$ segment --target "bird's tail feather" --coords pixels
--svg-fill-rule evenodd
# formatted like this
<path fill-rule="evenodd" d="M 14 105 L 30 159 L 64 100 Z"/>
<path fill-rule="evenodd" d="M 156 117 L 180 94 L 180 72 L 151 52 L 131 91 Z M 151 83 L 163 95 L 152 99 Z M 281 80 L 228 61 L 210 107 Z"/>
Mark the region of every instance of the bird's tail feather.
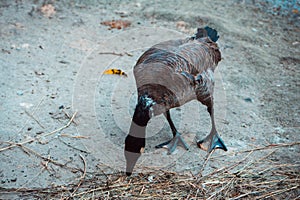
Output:
<path fill-rule="evenodd" d="M 213 42 L 216 42 L 217 41 L 219 37 L 218 32 L 214 29 L 207 26 L 204 28 L 198 28 L 197 31 L 196 36 L 195 34 L 196 39 L 205 37 L 209 37 Z"/>

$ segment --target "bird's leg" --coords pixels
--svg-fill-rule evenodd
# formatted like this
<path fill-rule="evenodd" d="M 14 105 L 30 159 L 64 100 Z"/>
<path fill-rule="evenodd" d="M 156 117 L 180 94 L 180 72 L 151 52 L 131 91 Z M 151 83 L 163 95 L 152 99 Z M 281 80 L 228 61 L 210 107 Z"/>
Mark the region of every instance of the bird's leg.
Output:
<path fill-rule="evenodd" d="M 185 141 L 183 139 L 180 133 L 179 133 L 174 125 L 173 121 L 171 119 L 169 109 L 165 114 L 164 112 L 165 117 L 166 117 L 171 129 L 173 134 L 173 138 L 170 140 L 161 144 L 157 145 L 156 148 L 161 148 L 166 147 L 168 150 L 168 154 L 171 154 L 176 149 L 177 145 L 178 144 L 182 145 L 187 151 L 189 148 Z"/>
<path fill-rule="evenodd" d="M 212 128 L 210 133 L 205 139 L 198 141 L 197 142 L 198 147 L 206 151 L 210 152 L 217 148 L 222 149 L 225 151 L 227 151 L 227 149 L 223 141 L 218 134 L 216 129 L 214 119 L 214 115 L 213 106 L 208 106 L 207 110 L 208 110 L 209 113 L 211 118 Z"/>

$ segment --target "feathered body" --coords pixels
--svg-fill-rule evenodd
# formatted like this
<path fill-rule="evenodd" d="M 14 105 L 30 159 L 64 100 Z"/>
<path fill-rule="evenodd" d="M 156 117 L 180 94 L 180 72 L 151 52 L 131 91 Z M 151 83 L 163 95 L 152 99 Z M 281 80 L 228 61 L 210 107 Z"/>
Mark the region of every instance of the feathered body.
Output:
<path fill-rule="evenodd" d="M 197 99 L 206 105 L 208 103 L 207 99 L 212 96 L 214 83 L 213 78 L 213 73 L 218 63 L 221 59 L 221 54 L 216 43 L 206 37 L 197 39 L 193 38 L 178 40 L 172 40 L 160 43 L 152 47 L 141 56 L 134 68 L 134 74 L 138 90 L 138 96 L 142 96 L 146 94 L 157 103 L 153 106 L 154 115 L 159 115 L 172 108 L 180 106 L 194 99 Z"/>
<path fill-rule="evenodd" d="M 173 152 L 178 144 L 182 144 L 185 149 L 188 149 L 188 145 L 184 141 L 171 119 L 169 110 L 174 107 L 178 107 L 194 99 L 196 99 L 206 106 L 211 117 L 212 127 L 210 134 L 203 140 L 197 141 L 197 145 L 201 148 L 210 152 L 214 149 L 220 148 L 226 151 L 227 149 L 223 142 L 218 135 L 215 127 L 213 109 L 213 95 L 214 81 L 213 74 L 216 67 L 221 58 L 221 54 L 216 42 L 219 37 L 216 30 L 208 27 L 203 28 L 199 28 L 195 36 L 185 39 L 171 40 L 154 45 L 141 56 L 134 67 L 134 72 L 138 93 L 138 102 L 136 106 L 128 136 L 125 138 L 125 150 L 124 152 L 127 163 L 126 169 L 127 175 L 131 174 L 137 160 L 143 151 L 145 146 L 145 135 L 147 123 L 152 117 L 160 114 L 164 114 L 170 125 L 173 135 L 173 139 L 157 146 L 158 148 L 167 146 L 169 150 L 169 154 Z"/>

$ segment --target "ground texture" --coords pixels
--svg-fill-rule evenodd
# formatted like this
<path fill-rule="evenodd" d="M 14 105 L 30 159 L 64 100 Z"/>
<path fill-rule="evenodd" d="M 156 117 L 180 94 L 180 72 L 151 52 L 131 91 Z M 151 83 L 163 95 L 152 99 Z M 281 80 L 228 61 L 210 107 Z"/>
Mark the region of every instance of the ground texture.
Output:
<path fill-rule="evenodd" d="M 143 1 L 35 1 L 0 1 L 0 8 L 0 182 L 0 199 L 31 199 L 35 198 L 88 199 L 132 198 L 185 199 L 300 199 L 299 175 L 300 137 L 299 133 L 300 119 L 300 47 L 299 2 L 295 1 Z M 123 142 L 128 130 L 136 99 L 136 91 L 132 69 L 139 56 L 150 46 L 165 40 L 183 38 L 193 34 L 197 28 L 207 25 L 218 30 L 220 37 L 218 42 L 222 53 L 222 59 L 216 72 L 215 109 L 217 128 L 228 148 L 228 152 L 217 151 L 209 155 L 195 146 L 194 137 L 203 138 L 210 131 L 210 121 L 205 107 L 194 101 L 171 111 L 176 126 L 190 146 L 189 152 L 179 147 L 171 156 L 164 149 L 155 150 L 154 146 L 169 139 L 171 135 L 170 129 L 162 116 L 154 118 L 147 129 L 147 144 L 145 153 L 141 158 L 131 179 L 124 176 Z M 128 76 L 102 75 L 107 68 L 121 68 Z"/>

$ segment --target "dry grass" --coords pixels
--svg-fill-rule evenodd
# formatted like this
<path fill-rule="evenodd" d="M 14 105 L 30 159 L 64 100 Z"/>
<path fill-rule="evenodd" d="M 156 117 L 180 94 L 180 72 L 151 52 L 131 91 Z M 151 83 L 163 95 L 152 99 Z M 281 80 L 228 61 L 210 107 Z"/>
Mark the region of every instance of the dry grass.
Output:
<path fill-rule="evenodd" d="M 0 152 L 14 148 L 18 148 L 22 149 L 24 153 L 36 156 L 41 159 L 45 170 L 47 170 L 50 163 L 65 169 L 83 173 L 73 184 L 56 186 L 45 188 L 26 188 L 26 185 L 20 188 L 7 189 L 0 187 L 0 194 L 21 199 L 33 198 L 42 199 L 233 199 L 300 199 L 300 163 L 298 160 L 285 162 L 282 160 L 273 161 L 272 156 L 278 149 L 284 150 L 291 147 L 299 147 L 300 142 L 277 144 L 272 144 L 251 149 L 243 150 L 238 152 L 226 153 L 227 156 L 234 155 L 235 159 L 224 167 L 219 167 L 204 173 L 208 163 L 218 160 L 221 156 L 215 156 L 208 154 L 202 167 L 197 174 L 182 174 L 169 171 L 145 169 L 145 173 L 136 174 L 130 177 L 125 176 L 123 172 L 117 172 L 109 174 L 103 172 L 99 173 L 90 173 L 86 171 L 87 162 L 84 157 L 80 155 L 83 165 L 83 169 L 72 167 L 68 167 L 67 165 L 51 159 L 50 156 L 45 157 L 26 146 L 29 142 L 39 141 L 39 138 L 54 134 L 68 127 L 73 122 L 77 112 L 68 117 L 70 121 L 60 128 L 36 138 L 19 143 L 7 142 L 7 146 L 0 149 Z"/>
<path fill-rule="evenodd" d="M 58 186 L 54 187 L 30 189 L 26 188 L 6 189 L 1 189 L 1 193 L 7 193 L 14 194 L 23 198 L 30 197 L 58 199 L 300 199 L 300 186 L 299 163 L 289 163 L 275 162 L 268 158 L 279 148 L 286 148 L 292 146 L 298 146 L 300 142 L 295 143 L 271 145 L 234 153 L 239 154 L 244 158 L 225 167 L 218 168 L 204 175 L 202 171 L 195 175 L 190 174 L 186 175 L 180 174 L 174 172 L 158 170 L 154 172 L 145 169 L 146 173 L 141 173 L 128 177 L 119 172 L 110 174 L 101 173 L 99 174 L 90 174 L 89 179 L 86 175 L 86 160 L 81 156 L 84 166 L 81 177 L 78 182 L 70 185 Z M 254 159 L 253 152 L 268 150 L 270 153 L 264 156 Z M 209 156 L 205 163 L 211 162 L 208 159 L 216 159 Z"/>

